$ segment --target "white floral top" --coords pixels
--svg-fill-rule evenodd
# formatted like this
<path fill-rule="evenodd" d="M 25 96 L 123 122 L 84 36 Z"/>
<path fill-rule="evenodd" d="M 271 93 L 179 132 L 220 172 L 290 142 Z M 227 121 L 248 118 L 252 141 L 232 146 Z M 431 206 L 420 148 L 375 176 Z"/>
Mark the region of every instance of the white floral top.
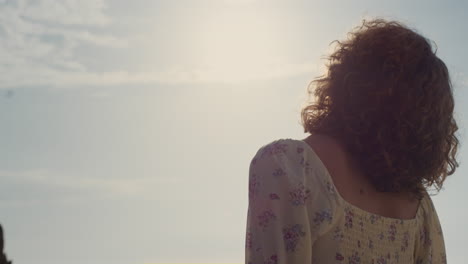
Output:
<path fill-rule="evenodd" d="M 289 264 L 332 263 L 361 264 L 425 263 L 446 263 L 444 240 L 438 217 L 430 196 L 426 194 L 422 200 L 415 218 L 406 220 L 384 217 L 363 210 L 345 201 L 336 190 L 328 171 L 313 149 L 305 141 L 292 139 L 278 139 L 260 148 L 251 162 L 249 172 L 249 202 L 245 242 L 245 264 Z"/>

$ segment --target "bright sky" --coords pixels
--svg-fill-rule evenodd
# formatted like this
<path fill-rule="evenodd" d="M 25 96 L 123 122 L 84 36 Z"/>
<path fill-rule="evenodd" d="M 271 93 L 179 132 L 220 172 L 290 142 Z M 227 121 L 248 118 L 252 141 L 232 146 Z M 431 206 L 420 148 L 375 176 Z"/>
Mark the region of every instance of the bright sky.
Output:
<path fill-rule="evenodd" d="M 462 145 L 458 157 L 462 165 L 446 182 L 444 190 L 433 198 L 444 230 L 449 263 L 465 263 L 468 228 L 462 223 L 468 216 L 465 204 L 468 179 L 462 176 L 468 172 L 464 162 L 468 155 L 463 147 L 468 108 L 468 73 L 466 49 L 467 3 L 462 1 L 392 1 L 180 0 L 176 1 L 124 0 L 0 0 L 0 220 L 5 230 L 7 255 L 16 263 L 33 264 L 243 263 L 247 206 L 248 165 L 255 152 L 263 145 L 277 138 L 306 138 L 299 123 L 300 108 L 306 97 L 307 83 L 320 73 L 331 41 L 342 38 L 365 17 L 379 16 L 403 21 L 437 43 L 439 56 L 447 63 L 453 78 Z"/>

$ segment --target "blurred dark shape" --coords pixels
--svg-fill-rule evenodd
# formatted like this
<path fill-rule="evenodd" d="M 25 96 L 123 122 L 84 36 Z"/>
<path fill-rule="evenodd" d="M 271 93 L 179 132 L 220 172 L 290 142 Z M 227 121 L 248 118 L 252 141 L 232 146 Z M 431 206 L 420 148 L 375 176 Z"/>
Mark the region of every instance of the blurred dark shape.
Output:
<path fill-rule="evenodd" d="M 12 98 L 14 95 L 14 91 L 12 90 L 7 90 L 5 94 L 5 97 L 8 98 Z"/>
<path fill-rule="evenodd" d="M 1 224 L 0 226 L 0 258 L 0 264 L 12 264 L 12 262 L 7 260 L 5 253 L 2 251 L 4 251 L 4 247 L 3 230 Z"/>

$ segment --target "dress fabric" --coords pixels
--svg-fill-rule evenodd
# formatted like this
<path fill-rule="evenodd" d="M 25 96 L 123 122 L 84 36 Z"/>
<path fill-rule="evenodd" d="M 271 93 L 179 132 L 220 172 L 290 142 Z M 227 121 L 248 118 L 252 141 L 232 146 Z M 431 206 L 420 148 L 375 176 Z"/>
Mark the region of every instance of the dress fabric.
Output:
<path fill-rule="evenodd" d="M 446 263 L 446 258 L 443 234 L 435 208 L 427 191 L 420 203 L 416 216 L 412 219 L 400 219 L 385 217 L 371 213 L 349 203 L 340 196 L 327 169 L 313 149 L 305 141 L 287 138 L 273 141 L 261 147 L 251 161 L 249 169 L 248 204 L 247 221 L 245 237 L 245 264 L 329 264 L 371 264 Z"/>

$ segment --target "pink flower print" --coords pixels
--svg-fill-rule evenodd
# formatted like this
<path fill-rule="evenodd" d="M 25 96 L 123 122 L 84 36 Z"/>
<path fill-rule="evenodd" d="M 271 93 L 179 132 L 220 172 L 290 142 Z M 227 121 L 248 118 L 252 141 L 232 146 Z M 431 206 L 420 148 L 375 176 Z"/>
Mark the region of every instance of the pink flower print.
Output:
<path fill-rule="evenodd" d="M 304 159 L 306 158 L 302 157 L 301 158 L 300 164 L 304 167 L 306 167 L 310 166 L 309 162 Z"/>
<path fill-rule="evenodd" d="M 388 238 L 390 241 L 394 241 L 395 239 L 395 238 L 397 231 L 396 226 L 393 224 L 392 224 L 389 226 L 388 235 L 389 233 Z"/>
<path fill-rule="evenodd" d="M 343 261 L 344 259 L 344 258 L 340 253 L 336 253 L 335 259 L 339 261 Z"/>
<path fill-rule="evenodd" d="M 283 228 L 283 239 L 286 247 L 286 251 L 289 252 L 294 252 L 297 248 L 299 244 L 301 237 L 305 237 L 305 233 L 303 230 L 303 226 L 300 224 L 296 224 L 291 226 Z"/>
<path fill-rule="evenodd" d="M 383 257 L 379 257 L 381 258 L 378 258 L 376 263 L 379 264 L 387 264 L 387 260 Z"/>
<path fill-rule="evenodd" d="M 398 252 L 396 251 L 394 254 L 394 258 L 397 263 L 399 263 L 399 257 L 400 257 Z"/>
<path fill-rule="evenodd" d="M 344 237 L 342 230 L 338 227 L 336 227 L 335 232 L 334 230 L 333 240 L 340 241 L 341 241 L 345 238 Z"/>
<path fill-rule="evenodd" d="M 373 224 L 382 217 L 377 215 L 372 214 L 370 217 L 370 220 L 372 224 Z"/>
<path fill-rule="evenodd" d="M 409 245 L 409 233 L 407 230 L 403 235 L 402 242 L 401 251 L 404 252 L 405 252 Z"/>
<path fill-rule="evenodd" d="M 277 195 L 279 194 L 274 193 L 270 193 L 270 195 L 269 196 L 271 200 L 278 200 L 281 198 Z"/>
<path fill-rule="evenodd" d="M 246 239 L 245 248 L 247 249 L 251 249 L 252 247 L 252 234 L 249 230 L 246 235 Z"/>
<path fill-rule="evenodd" d="M 259 226 L 260 226 L 264 229 L 268 227 L 269 222 L 277 218 L 271 210 L 266 210 L 257 217 L 259 222 L 258 221 Z"/>
<path fill-rule="evenodd" d="M 315 217 L 313 220 L 313 221 L 315 225 L 319 225 L 325 221 L 325 220 L 331 223 L 332 219 L 332 215 L 330 210 L 328 209 L 327 209 L 315 213 Z"/>
<path fill-rule="evenodd" d="M 289 192 L 290 196 L 291 203 L 296 206 L 303 205 L 304 205 L 307 199 L 309 198 L 310 190 L 305 188 L 305 187 L 301 182 L 297 188 Z"/>
<path fill-rule="evenodd" d="M 278 262 L 278 258 L 276 254 L 275 255 L 271 255 L 269 259 L 264 262 L 264 264 L 277 264 Z"/>
<path fill-rule="evenodd" d="M 361 232 L 365 231 L 364 230 L 363 225 L 364 227 L 364 224 L 362 218 L 360 218 L 359 221 L 358 226 L 359 224 Z"/>
<path fill-rule="evenodd" d="M 287 152 L 287 149 L 288 145 L 286 144 L 281 144 L 280 142 L 276 142 L 266 146 L 263 150 L 261 156 L 262 157 L 266 155 L 270 155 L 269 156 L 277 154 L 283 154 Z"/>
<path fill-rule="evenodd" d="M 330 194 L 335 194 L 335 189 L 333 185 L 334 184 L 332 184 L 328 181 L 325 182 L 327 190 Z"/>
<path fill-rule="evenodd" d="M 297 153 L 302 153 L 304 150 L 304 148 L 300 147 L 297 148 Z"/>
<path fill-rule="evenodd" d="M 381 241 L 384 237 L 384 235 L 382 231 L 378 236 L 378 237 Z"/>
<path fill-rule="evenodd" d="M 369 249 L 373 249 L 374 248 L 373 241 L 374 240 L 369 239 L 368 245 Z"/>
<path fill-rule="evenodd" d="M 349 258 L 349 264 L 357 264 L 361 263 L 360 260 L 360 256 L 359 258 L 358 252 L 354 252 Z"/>
<path fill-rule="evenodd" d="M 305 156 L 302 156 L 300 161 L 300 165 L 304 168 L 305 173 L 308 174 L 313 170 L 312 166 L 311 168 L 309 162 L 303 157 Z"/>
<path fill-rule="evenodd" d="M 345 211 L 345 227 L 350 228 L 352 228 L 353 224 L 354 212 L 348 208 L 346 208 Z"/>
<path fill-rule="evenodd" d="M 250 178 L 249 179 L 249 201 L 253 201 L 254 197 L 255 198 L 257 194 L 258 195 L 260 184 L 258 180 L 258 176 L 256 174 L 252 174 Z"/>
<path fill-rule="evenodd" d="M 282 168 L 278 168 L 271 174 L 276 177 L 285 176 L 286 174 L 286 173 Z"/>
<path fill-rule="evenodd" d="M 426 246 L 430 246 L 432 243 L 428 229 L 425 227 L 423 227 L 420 231 L 420 241 Z"/>

